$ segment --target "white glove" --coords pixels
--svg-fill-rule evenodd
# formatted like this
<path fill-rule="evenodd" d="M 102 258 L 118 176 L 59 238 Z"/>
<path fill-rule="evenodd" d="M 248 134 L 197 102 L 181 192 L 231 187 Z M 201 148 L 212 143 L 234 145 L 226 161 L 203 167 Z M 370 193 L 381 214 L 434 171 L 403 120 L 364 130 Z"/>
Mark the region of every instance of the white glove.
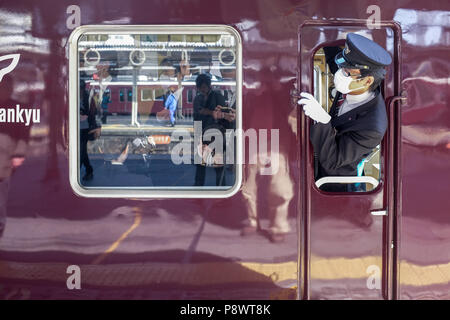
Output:
<path fill-rule="evenodd" d="M 311 94 L 304 92 L 300 94 L 303 98 L 298 101 L 299 106 L 300 105 L 304 105 L 303 108 L 305 115 L 318 122 L 326 124 L 330 121 L 331 117 L 322 107 L 316 99 Z"/>

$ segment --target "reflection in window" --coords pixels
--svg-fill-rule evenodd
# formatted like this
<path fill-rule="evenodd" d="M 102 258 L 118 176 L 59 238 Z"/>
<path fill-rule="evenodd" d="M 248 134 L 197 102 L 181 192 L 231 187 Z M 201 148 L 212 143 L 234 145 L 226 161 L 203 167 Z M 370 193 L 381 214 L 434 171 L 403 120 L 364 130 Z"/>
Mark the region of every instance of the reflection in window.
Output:
<path fill-rule="evenodd" d="M 155 98 L 153 98 L 154 90 L 152 89 L 142 89 L 141 92 L 141 101 L 151 101 Z"/>
<path fill-rule="evenodd" d="M 164 89 L 160 88 L 157 88 L 153 91 L 155 91 L 155 101 L 163 101 L 164 99 L 164 95 L 165 93 Z"/>
<path fill-rule="evenodd" d="M 235 144 L 233 132 L 236 128 L 236 104 L 228 106 L 229 94 L 236 94 L 236 42 L 234 36 L 225 33 L 216 35 L 186 34 L 129 35 L 95 34 L 82 35 L 78 42 L 80 91 L 78 99 L 79 113 L 79 183 L 85 188 L 107 188 L 114 187 L 185 188 L 195 190 L 207 189 L 228 190 L 236 184 L 236 151 L 231 149 Z M 104 110 L 109 111 L 107 124 L 100 121 Z M 105 92 L 120 99 L 104 100 Z M 195 129 L 200 135 L 196 145 Z M 221 56 L 234 57 L 225 61 Z"/>
<path fill-rule="evenodd" d="M 187 103 L 192 104 L 193 102 L 193 90 L 191 89 L 190 88 L 187 92 L 188 96 L 187 94 Z"/>
<path fill-rule="evenodd" d="M 226 90 L 224 90 L 223 93 L 225 100 L 226 101 L 228 102 L 229 98 L 228 100 L 228 91 Z"/>

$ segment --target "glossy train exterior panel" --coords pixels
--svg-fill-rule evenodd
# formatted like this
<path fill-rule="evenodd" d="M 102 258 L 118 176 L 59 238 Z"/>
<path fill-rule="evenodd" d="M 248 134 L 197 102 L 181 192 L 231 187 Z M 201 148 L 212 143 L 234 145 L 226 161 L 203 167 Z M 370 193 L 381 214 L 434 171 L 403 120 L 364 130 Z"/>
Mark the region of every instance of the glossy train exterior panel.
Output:
<path fill-rule="evenodd" d="M 448 62 L 450 5 L 446 2 L 398 1 L 391 3 L 364 1 L 202 1 L 50 1 L 4 0 L 0 8 L 0 55 L 21 54 L 17 66 L 8 74 L 14 81 L 12 100 L 24 108 L 40 110 L 40 119 L 31 125 L 1 123 L 6 133 L 22 129 L 26 138 L 25 160 L 2 186 L 10 191 L 0 200 L 7 213 L 4 233 L 0 240 L 0 297 L 10 299 L 105 299 L 110 298 L 145 299 L 448 299 L 450 288 L 450 153 L 449 66 Z M 260 174 L 265 163 L 243 164 L 241 188 L 231 197 L 219 199 L 205 197 L 164 199 L 85 198 L 75 195 L 69 181 L 69 38 L 80 17 L 80 25 L 221 25 L 233 27 L 242 38 L 242 129 L 268 130 L 268 138 L 279 130 L 278 171 L 276 175 Z M 312 64 L 314 51 L 326 43 L 342 42 L 346 32 L 354 29 L 370 31 L 394 57 L 384 89 L 389 114 L 390 128 L 383 144 L 383 180 L 378 191 L 363 195 L 325 195 L 313 186 L 313 168 L 307 130 L 310 124 L 299 108 L 292 106 L 290 93 L 295 87 L 311 91 L 313 83 Z M 284 215 L 290 229 L 282 243 L 270 242 L 264 230 L 280 215 Z M 243 238 L 239 230 L 250 212 L 257 212 L 263 232 Z M 367 27 L 368 7 L 379 4 L 383 30 L 372 30 Z M 68 288 L 68 279 L 78 267 L 81 273 L 81 289 Z M 369 212 L 389 207 L 388 216 L 372 217 Z M 7 152 L 12 152 L 12 146 L 2 143 Z M 301 34 L 310 25 L 314 30 Z M 246 156 L 250 147 L 244 142 Z"/>

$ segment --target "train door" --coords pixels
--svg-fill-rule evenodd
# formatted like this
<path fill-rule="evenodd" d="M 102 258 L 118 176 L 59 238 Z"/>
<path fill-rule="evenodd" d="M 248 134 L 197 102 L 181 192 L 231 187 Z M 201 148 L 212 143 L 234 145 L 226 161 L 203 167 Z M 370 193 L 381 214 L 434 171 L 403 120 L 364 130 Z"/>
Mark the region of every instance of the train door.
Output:
<path fill-rule="evenodd" d="M 347 33 L 354 32 L 370 38 L 385 48 L 392 56 L 393 62 L 389 68 L 381 90 L 385 99 L 389 122 L 387 131 L 382 142 L 365 161 L 364 176 L 337 178 L 329 177 L 315 181 L 313 152 L 309 137 L 309 129 L 312 124 L 299 107 L 299 131 L 301 143 L 301 179 L 300 196 L 301 202 L 300 227 L 301 232 L 299 296 L 304 299 L 390 299 L 395 298 L 396 282 L 396 223 L 399 213 L 399 182 L 398 178 L 399 114 L 395 111 L 400 79 L 400 29 L 395 23 L 382 23 L 379 29 L 368 29 L 363 21 L 315 21 L 304 23 L 299 29 L 299 48 L 298 91 L 313 93 L 326 109 L 331 105 L 333 91 L 332 84 L 332 76 L 323 56 L 323 46 L 343 46 Z M 367 192 L 325 192 L 319 189 L 324 184 L 337 182 L 358 185 L 365 184 Z"/>

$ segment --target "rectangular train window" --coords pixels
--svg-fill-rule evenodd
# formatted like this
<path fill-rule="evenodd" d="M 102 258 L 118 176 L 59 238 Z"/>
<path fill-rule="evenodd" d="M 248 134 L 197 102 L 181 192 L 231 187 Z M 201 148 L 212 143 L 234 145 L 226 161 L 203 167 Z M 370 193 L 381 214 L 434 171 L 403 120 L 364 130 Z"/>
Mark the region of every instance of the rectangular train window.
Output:
<path fill-rule="evenodd" d="M 192 104 L 193 102 L 193 90 L 191 89 L 190 88 L 187 92 L 187 103 Z"/>
<path fill-rule="evenodd" d="M 154 89 L 155 95 L 154 93 L 155 97 L 155 101 L 164 101 L 164 93 L 165 95 L 164 89 L 159 88 L 155 88 L 157 89 Z"/>
<path fill-rule="evenodd" d="M 239 34 L 229 26 L 196 26 L 82 26 L 73 31 L 70 40 L 70 131 L 69 138 L 71 186 L 78 195 L 89 197 L 131 197 L 135 198 L 158 197 L 229 197 L 240 188 L 242 172 L 241 101 L 241 42 Z M 236 97 L 236 103 L 229 105 L 222 92 L 233 92 Z"/>
<path fill-rule="evenodd" d="M 153 101 L 154 99 L 154 90 L 152 89 L 143 89 L 145 88 L 141 89 L 141 101 Z"/>
<path fill-rule="evenodd" d="M 324 49 L 329 50 L 328 52 L 334 54 L 340 47 L 339 52 L 344 47 L 343 46 L 327 47 L 318 49 L 314 56 L 314 76 L 313 80 L 314 86 L 314 96 L 326 111 L 329 112 L 336 94 L 333 79 L 337 66 L 333 65 L 331 67 L 327 62 L 327 56 L 325 53 Z M 377 181 L 380 181 L 380 159 L 381 147 L 379 144 L 375 149 L 360 162 L 357 169 L 358 173 L 358 176 L 371 177 Z M 354 183 L 348 185 L 347 191 L 358 192 L 370 191 L 374 188 L 372 183 Z M 324 191 L 329 191 L 325 187 Z M 383 88 L 383 82 L 380 87 Z"/>

